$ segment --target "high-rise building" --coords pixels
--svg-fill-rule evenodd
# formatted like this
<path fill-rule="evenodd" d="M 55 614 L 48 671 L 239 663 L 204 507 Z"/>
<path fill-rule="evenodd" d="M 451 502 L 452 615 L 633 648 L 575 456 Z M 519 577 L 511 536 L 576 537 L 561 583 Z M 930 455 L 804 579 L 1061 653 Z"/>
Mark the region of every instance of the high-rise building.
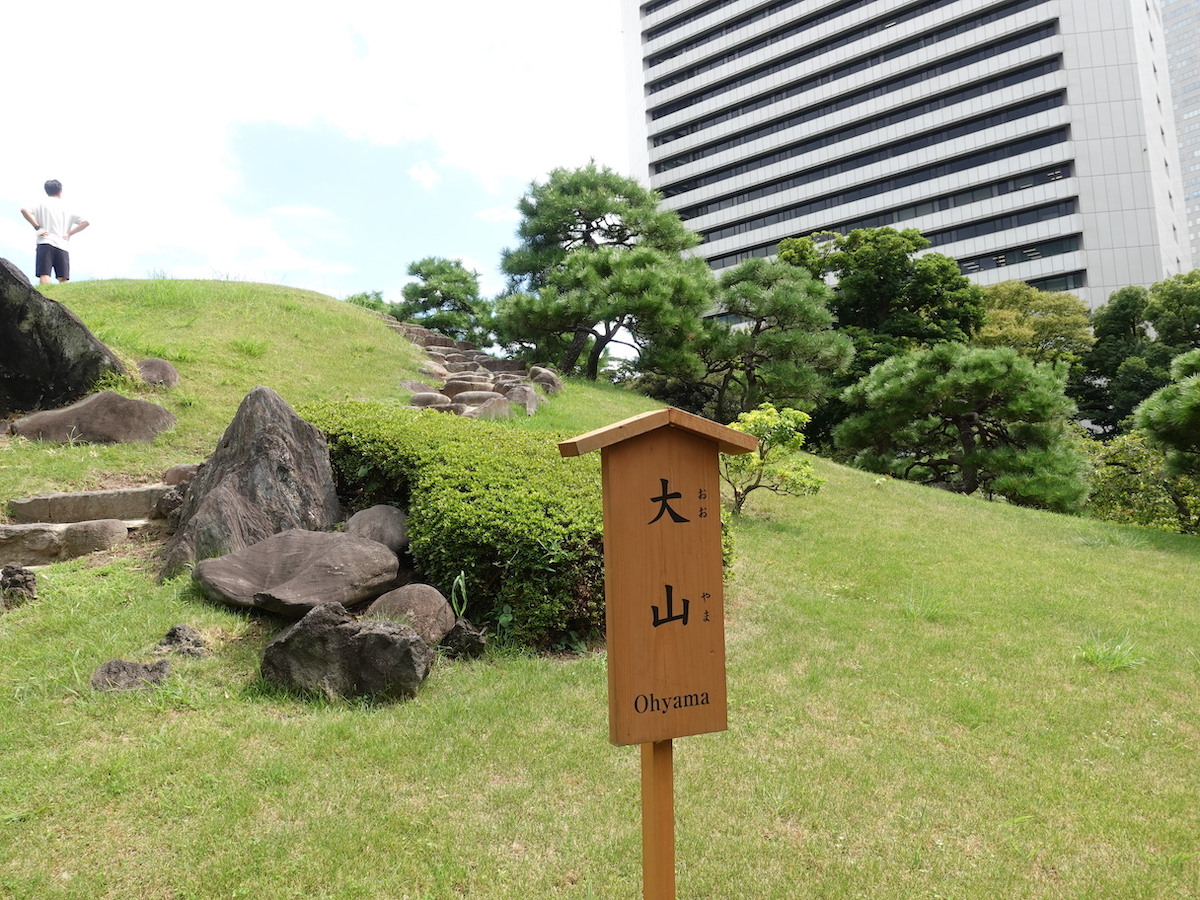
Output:
<path fill-rule="evenodd" d="M 1193 261 L 1200 261 L 1200 0 L 1162 0 L 1162 14 L 1165 31 L 1175 119 L 1178 140 L 1188 239 Z"/>
<path fill-rule="evenodd" d="M 1044 289 L 1070 289 L 1094 308 L 1121 286 L 1150 283 L 1191 268 L 1160 0 L 624 0 L 634 174 L 650 183 L 705 241 L 698 250 L 718 271 L 748 257 L 772 255 L 780 239 L 820 231 L 882 226 L 916 228 L 980 284 L 1019 278 Z"/>

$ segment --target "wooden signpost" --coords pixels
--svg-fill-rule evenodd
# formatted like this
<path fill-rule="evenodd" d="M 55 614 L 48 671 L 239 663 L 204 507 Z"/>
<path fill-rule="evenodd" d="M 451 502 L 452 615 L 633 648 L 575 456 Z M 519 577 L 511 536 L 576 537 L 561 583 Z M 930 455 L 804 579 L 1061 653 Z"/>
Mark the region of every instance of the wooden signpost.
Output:
<path fill-rule="evenodd" d="M 645 900 L 673 900 L 675 893 L 673 784 L 673 738 L 727 729 L 723 578 L 718 453 L 746 453 L 757 448 L 756 438 L 670 407 L 637 416 L 558 444 L 564 458 L 601 449 L 603 493 L 608 690 L 610 741 L 617 745 L 642 745 L 643 890 Z"/>

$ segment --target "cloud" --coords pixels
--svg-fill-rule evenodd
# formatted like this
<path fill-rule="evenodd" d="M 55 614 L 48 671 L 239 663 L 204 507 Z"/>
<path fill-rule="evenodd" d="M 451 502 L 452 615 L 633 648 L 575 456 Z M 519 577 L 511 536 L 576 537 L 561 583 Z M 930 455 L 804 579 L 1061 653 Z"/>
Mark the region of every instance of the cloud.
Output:
<path fill-rule="evenodd" d="M 425 159 L 422 161 L 408 169 L 407 174 L 420 184 L 427 190 L 432 190 L 442 178 Z"/>
<path fill-rule="evenodd" d="M 627 168 L 619 3 L 567 4 L 559 0 L 514 0 L 505 4 L 474 2 L 329 4 L 294 0 L 282 15 L 278 5 L 212 0 L 203 7 L 123 0 L 119 17 L 104 3 L 63 0 L 56 5 L 53 63 L 34 37 L 45 30 L 45 8 L 12 3 L 5 8 L 5 65 L 21 75 L 21 89 L 9 93 L 6 115 L 29 139 L 6 141 L 0 181 L 0 216 L 17 220 L 0 228 L 0 256 L 32 260 L 33 242 L 16 211 L 38 198 L 45 178 L 62 179 L 66 198 L 87 213 L 96 227 L 80 236 L 74 268 L 98 277 L 140 277 L 152 270 L 278 280 L 284 275 L 323 290 L 327 271 L 354 268 L 337 260 L 348 239 L 336 211 L 297 207 L 285 197 L 259 197 L 245 180 L 232 140 L 240 125 L 265 122 L 297 128 L 328 127 L 355 141 L 390 147 L 421 146 L 425 159 L 407 172 L 425 187 L 444 193 L 473 186 L 498 204 L 478 214 L 482 223 L 512 221 L 513 211 L 499 212 L 528 184 L 557 166 L 583 165 L 591 158 L 623 171 Z M 54 96 L 52 120 L 42 99 Z"/>

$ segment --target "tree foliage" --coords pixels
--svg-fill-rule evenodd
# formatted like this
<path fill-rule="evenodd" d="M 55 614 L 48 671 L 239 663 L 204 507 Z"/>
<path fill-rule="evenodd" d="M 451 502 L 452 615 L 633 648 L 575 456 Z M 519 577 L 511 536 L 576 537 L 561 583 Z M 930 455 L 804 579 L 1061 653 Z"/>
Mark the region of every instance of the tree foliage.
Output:
<path fill-rule="evenodd" d="M 635 386 L 654 397 L 726 423 L 766 402 L 783 406 L 811 405 L 827 391 L 826 375 L 845 368 L 853 354 L 849 339 L 833 330 L 831 317 L 826 304 L 830 292 L 824 283 L 811 278 L 805 270 L 782 262 L 755 258 L 746 261 L 722 274 L 717 305 L 724 315 L 703 320 L 703 330 L 694 346 L 704 365 L 703 379 L 675 378 L 651 374 L 638 379 Z"/>
<path fill-rule="evenodd" d="M 1064 395 L 1065 365 L 1036 364 L 1009 348 L 983 349 L 944 342 L 930 349 L 899 354 L 884 362 L 842 395 L 852 414 L 834 433 L 839 448 L 855 455 L 856 464 L 867 469 L 968 494 L 979 491 L 989 497 L 1000 496 L 1016 504 L 1062 511 L 1076 510 L 1087 496 L 1086 463 L 1074 447 L 1068 426 L 1075 407 Z"/>
<path fill-rule="evenodd" d="M 983 291 L 985 317 L 972 342 L 976 347 L 1011 347 L 1034 362 L 1054 362 L 1062 360 L 1075 365 L 1095 344 L 1086 304 L 1072 293 L 1041 291 L 1021 281 L 1007 281 L 985 287 Z"/>
<path fill-rule="evenodd" d="M 1105 443 L 1090 441 L 1093 468 L 1088 509 L 1093 515 L 1104 520 L 1188 534 L 1200 533 L 1200 477 L 1176 474 L 1168 469 L 1165 451 L 1148 440 L 1146 433 L 1134 429 Z"/>
<path fill-rule="evenodd" d="M 807 237 L 781 240 L 779 258 L 820 276 L 831 275 L 837 278 L 831 306 L 839 328 L 854 339 L 856 354 L 855 370 L 865 374 L 871 367 L 896 353 L 947 341 L 966 342 L 984 320 L 983 291 L 964 276 L 954 260 L 939 253 L 918 254 L 930 244 L 916 229 L 885 228 L 855 229 L 846 235 L 830 234 Z"/>
<path fill-rule="evenodd" d="M 803 430 L 810 420 L 809 414 L 793 409 L 777 409 L 767 402 L 756 409 L 741 413 L 729 427 L 758 438 L 758 448 L 750 453 L 720 456 L 721 478 L 731 491 L 731 511 L 735 516 L 740 515 L 750 494 L 761 489 L 784 495 L 798 496 L 816 493 L 824 481 L 814 471 L 811 462 L 797 455 L 804 444 Z"/>
<path fill-rule="evenodd" d="M 955 260 L 938 253 L 919 255 L 930 243 L 915 229 L 870 228 L 854 230 L 847 234 L 823 233 L 780 241 L 779 258 L 819 276 L 835 279 L 830 307 L 838 330 L 851 339 L 855 357 L 845 372 L 833 381 L 838 392 L 818 406 L 810 433 L 819 443 L 828 443 L 836 425 L 848 415 L 840 391 L 864 377 L 874 366 L 899 353 L 929 347 L 942 342 L 966 342 L 984 320 L 982 290 L 962 275 Z"/>
<path fill-rule="evenodd" d="M 489 304 L 481 298 L 478 273 L 467 270 L 460 259 L 448 259 L 440 257 L 428 257 L 409 264 L 407 274 L 419 280 L 403 285 L 401 302 L 392 304 L 392 314 L 403 321 L 409 321 L 454 338 L 472 340 L 479 344 L 487 343 Z"/>
<path fill-rule="evenodd" d="M 631 248 L 638 244 L 674 255 L 699 244 L 699 236 L 687 229 L 675 212 L 659 208 L 659 196 L 636 181 L 592 162 L 580 169 L 555 168 L 543 183 L 533 182 L 517 205 L 522 217 L 517 229 L 518 247 L 503 251 L 501 267 L 509 278 L 509 292 L 536 292 L 548 283 L 551 273 L 561 267 L 569 254 L 579 250 L 595 251 L 603 247 Z"/>
<path fill-rule="evenodd" d="M 555 364 L 566 375 L 581 369 L 590 380 L 598 378 L 600 361 L 606 349 L 618 342 L 634 349 L 639 367 L 699 377 L 699 363 L 692 345 L 702 328 L 698 316 L 714 303 L 715 281 L 701 258 L 686 259 L 641 244 L 632 248 L 609 246 L 573 252 L 552 272 L 539 292 L 508 295 L 497 300 L 496 331 L 503 343 L 522 348 L 529 359 Z"/>
<path fill-rule="evenodd" d="M 822 375 L 847 368 L 854 353 L 849 339 L 833 330 L 833 319 L 826 305 L 830 293 L 824 283 L 813 279 L 806 270 L 777 261 L 750 259 L 723 274 L 720 281 L 720 306 L 726 317 L 711 320 L 701 351 L 708 374 L 715 381 L 714 413 L 719 422 L 758 409 L 764 403 L 789 405 L 814 402 L 827 386 Z"/>
<path fill-rule="evenodd" d="M 1200 476 L 1200 350 L 1193 350 L 1176 358 L 1171 365 L 1172 383 L 1158 390 L 1137 408 L 1134 418 L 1136 428 L 1144 430 L 1151 441 L 1167 450 L 1167 469 L 1171 474 Z"/>

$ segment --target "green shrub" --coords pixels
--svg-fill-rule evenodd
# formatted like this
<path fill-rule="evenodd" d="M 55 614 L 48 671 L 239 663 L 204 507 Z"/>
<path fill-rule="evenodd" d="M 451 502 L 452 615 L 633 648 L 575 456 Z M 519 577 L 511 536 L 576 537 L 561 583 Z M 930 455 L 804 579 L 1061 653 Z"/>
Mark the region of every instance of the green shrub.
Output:
<path fill-rule="evenodd" d="M 409 511 L 410 550 L 422 576 L 449 597 L 458 574 L 463 574 L 471 619 L 505 625 L 515 639 L 543 645 L 575 632 L 580 635 L 603 626 L 602 510 L 599 454 L 563 460 L 556 449 L 559 437 L 441 414 L 361 401 L 326 402 L 300 409 L 301 415 L 327 433 L 334 466 L 350 505 L 364 506 L 378 502 L 397 502 Z"/>

